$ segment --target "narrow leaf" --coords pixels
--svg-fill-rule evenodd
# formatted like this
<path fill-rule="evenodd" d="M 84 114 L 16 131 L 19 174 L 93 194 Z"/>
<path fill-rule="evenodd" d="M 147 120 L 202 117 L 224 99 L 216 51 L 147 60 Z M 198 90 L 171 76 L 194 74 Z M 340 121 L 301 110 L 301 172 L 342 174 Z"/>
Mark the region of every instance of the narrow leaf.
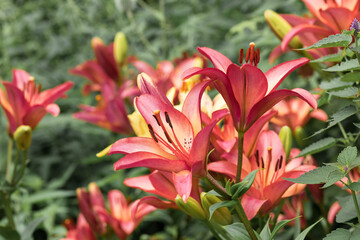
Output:
<path fill-rule="evenodd" d="M 221 201 L 223 202 L 219 202 L 214 204 L 210 206 L 209 211 L 209 218 L 210 220 L 214 212 L 218 209 L 222 207 L 232 207 L 236 205 L 237 203 L 237 201 Z"/>
<path fill-rule="evenodd" d="M 322 218 L 319 219 L 319 220 L 307 228 L 297 236 L 295 240 L 304 240 L 306 236 L 311 229 L 322 220 L 324 219 Z"/>
<path fill-rule="evenodd" d="M 314 143 L 313 143 L 302 150 L 297 157 L 301 157 L 303 156 L 312 154 L 320 152 L 331 147 L 335 145 L 336 141 L 335 138 L 329 137 L 320 140 Z"/>
<path fill-rule="evenodd" d="M 35 231 L 39 224 L 43 222 L 46 218 L 47 217 L 42 217 L 37 219 L 36 219 L 29 223 L 26 227 L 21 234 L 21 240 L 30 240 L 32 239 L 32 235 L 34 231 Z"/>

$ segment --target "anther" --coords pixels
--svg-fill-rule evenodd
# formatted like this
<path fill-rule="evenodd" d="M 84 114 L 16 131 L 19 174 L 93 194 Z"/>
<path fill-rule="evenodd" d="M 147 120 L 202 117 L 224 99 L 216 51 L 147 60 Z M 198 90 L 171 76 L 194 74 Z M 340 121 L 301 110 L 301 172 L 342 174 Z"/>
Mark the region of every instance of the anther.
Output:
<path fill-rule="evenodd" d="M 262 156 L 261 158 L 262 168 L 265 168 L 264 160 Z"/>
<path fill-rule="evenodd" d="M 279 158 L 278 161 L 276 162 L 275 169 L 275 173 L 278 169 L 279 165 Z"/>
<path fill-rule="evenodd" d="M 257 166 L 260 167 L 259 160 L 259 152 L 258 149 L 255 153 L 255 157 Z"/>
<path fill-rule="evenodd" d="M 279 165 L 279 169 L 281 169 L 283 160 L 283 156 L 281 155 L 280 159 L 279 159 L 280 161 Z"/>
<path fill-rule="evenodd" d="M 158 140 L 156 136 L 155 135 L 153 128 L 149 123 L 148 125 L 149 131 L 153 139 L 158 143 Z"/>
<path fill-rule="evenodd" d="M 169 124 L 170 128 L 173 128 L 170 118 L 167 112 L 165 112 L 166 123 L 167 122 Z"/>
<path fill-rule="evenodd" d="M 154 115 L 153 116 L 155 119 L 158 125 L 161 126 L 160 121 L 159 117 L 160 119 L 160 110 L 156 110 L 155 112 L 154 110 Z"/>
<path fill-rule="evenodd" d="M 239 63 L 242 64 L 243 62 L 244 53 L 244 49 L 240 49 L 239 56 Z"/>
<path fill-rule="evenodd" d="M 249 48 L 246 52 L 245 60 L 246 64 L 249 60 L 250 56 L 250 51 Z"/>

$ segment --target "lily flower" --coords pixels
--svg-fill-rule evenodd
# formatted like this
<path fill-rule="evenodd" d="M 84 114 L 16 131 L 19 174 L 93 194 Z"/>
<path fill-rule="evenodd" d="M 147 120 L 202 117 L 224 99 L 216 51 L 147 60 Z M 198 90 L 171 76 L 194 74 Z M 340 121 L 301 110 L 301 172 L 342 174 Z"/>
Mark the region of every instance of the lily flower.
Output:
<path fill-rule="evenodd" d="M 290 24 L 292 28 L 281 38 L 282 44 L 273 51 L 271 58 L 275 59 L 285 52 L 291 49 L 291 44 L 288 43 L 297 35 L 304 48 L 310 46 L 322 39 L 330 35 L 341 33 L 342 30 L 349 29 L 351 22 L 352 24 L 353 19 L 359 16 L 359 0 L 353 0 L 341 1 L 333 0 L 329 1 L 321 0 L 303 0 L 303 1 L 312 15 L 303 17 L 289 14 L 280 14 L 281 17 Z M 324 48 L 320 49 L 316 49 L 308 50 L 308 53 L 314 58 L 316 58 L 338 52 L 338 48 Z M 270 26 L 271 26 L 270 22 L 268 21 Z"/>
<path fill-rule="evenodd" d="M 255 151 L 250 160 L 245 156 L 243 156 L 243 167 L 242 171 L 244 176 L 254 170 L 259 169 L 256 175 L 254 183 L 241 199 L 245 212 L 249 219 L 253 218 L 259 211 L 263 215 L 264 215 L 270 212 L 279 202 L 282 198 L 292 196 L 301 192 L 305 187 L 305 185 L 296 185 L 293 183 L 283 179 L 284 178 L 292 177 L 296 178 L 302 174 L 316 168 L 312 165 L 302 165 L 303 158 L 295 158 L 286 163 L 286 155 L 279 137 L 274 131 L 263 131 L 259 137 Z M 236 173 L 237 163 L 236 159 L 230 159 L 227 161 L 219 161 L 208 164 L 208 169 L 212 171 L 222 173 L 234 179 L 236 178 Z"/>
<path fill-rule="evenodd" d="M 1 81 L 6 90 L 0 89 L 0 103 L 5 113 L 9 123 L 8 128 L 9 135 L 13 135 L 16 129 L 21 125 L 27 125 L 34 129 L 45 115 L 49 113 L 56 117 L 60 112 L 59 106 L 54 103 L 58 98 L 66 97 L 65 92 L 69 90 L 74 84 L 70 81 L 57 86 L 51 89 L 41 91 L 41 85 L 36 86 L 34 78 L 25 71 L 18 69 L 12 69 L 13 77 L 12 82 Z"/>
<path fill-rule="evenodd" d="M 90 240 L 96 240 L 96 237 L 94 233 L 87 222 L 84 216 L 80 213 L 78 217 L 76 225 L 72 219 L 66 219 L 63 224 L 67 231 L 66 237 L 59 240 L 85 240 L 83 239 Z"/>
<path fill-rule="evenodd" d="M 295 98 L 286 98 L 275 105 L 272 109 L 277 111 L 277 115 L 271 119 L 271 122 L 279 127 L 286 126 L 290 127 L 293 134 L 295 134 L 295 130 L 297 127 L 301 127 L 305 126 L 308 121 L 312 118 L 315 118 L 325 122 L 328 118 L 326 112 L 321 109 L 317 109 L 312 111 L 309 105 L 308 105 L 303 101 L 299 99 Z M 319 95 L 314 95 L 315 98 L 318 98 Z"/>
<path fill-rule="evenodd" d="M 181 112 L 174 108 L 169 101 L 165 97 L 161 98 L 159 92 L 155 92 L 156 88 L 149 87 L 145 84 L 143 90 L 153 94 L 144 94 L 139 97 L 135 98 L 135 104 L 147 124 L 151 138 L 141 137 L 137 137 L 121 139 L 114 143 L 111 148 L 109 154 L 121 153 L 126 155 L 114 164 L 114 170 L 136 167 L 147 167 L 156 170 L 168 172 L 172 173 L 172 178 L 177 192 L 182 198 L 185 203 L 191 194 L 193 177 L 199 178 L 205 175 L 205 162 L 208 151 L 209 140 L 211 131 L 218 121 L 228 114 L 227 110 L 217 112 L 213 122 L 202 128 L 200 115 L 200 104 L 201 96 L 209 82 L 205 81 L 197 85 L 190 91 L 185 100 Z"/>
<path fill-rule="evenodd" d="M 223 97 L 229 109 L 234 122 L 234 126 L 237 131 L 243 133 L 247 131 L 254 123 L 258 119 L 269 110 L 277 103 L 288 96 L 296 96 L 307 102 L 310 106 L 316 109 L 317 105 L 316 101 L 312 95 L 306 90 L 298 88 L 291 90 L 284 89 L 276 90 L 284 78 L 291 72 L 309 62 L 308 58 L 302 58 L 286 62 L 273 67 L 264 74 L 261 70 L 256 67 L 260 59 L 260 54 L 259 50 L 255 51 L 255 44 L 250 42 L 250 47 L 246 54 L 245 63 L 240 66 L 234 64 L 226 57 L 220 53 L 212 49 L 205 47 L 198 47 L 198 51 L 209 59 L 213 64 L 215 68 L 208 68 L 202 69 L 196 68 L 192 68 L 187 71 L 183 75 L 185 79 L 198 74 L 202 74 L 214 80 L 214 85 Z M 242 64 L 244 51 L 241 49 L 239 59 Z"/>

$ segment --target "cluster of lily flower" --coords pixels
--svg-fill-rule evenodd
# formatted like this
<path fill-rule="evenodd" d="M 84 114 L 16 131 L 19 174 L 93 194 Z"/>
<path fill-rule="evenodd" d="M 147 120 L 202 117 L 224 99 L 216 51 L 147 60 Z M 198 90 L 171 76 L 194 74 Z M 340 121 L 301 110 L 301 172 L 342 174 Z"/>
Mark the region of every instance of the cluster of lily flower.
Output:
<path fill-rule="evenodd" d="M 199 183 L 203 179 L 222 181 L 226 179 L 238 182 L 254 170 L 258 169 L 253 185 L 240 199 L 248 219 L 269 214 L 279 203 L 282 198 L 287 198 L 282 210 L 283 214 L 277 219 L 288 219 L 296 217 L 298 210 L 302 216 L 305 185 L 289 182 L 283 178 L 295 178 L 317 167 L 312 156 L 296 158 L 300 150 L 291 148 L 291 144 L 285 144 L 279 131 L 285 125 L 295 137 L 311 117 L 326 121 L 327 117 L 325 112 L 317 108 L 316 97 L 304 89 L 276 90 L 289 73 L 308 63 L 310 58 L 317 58 L 338 50 L 334 48 L 301 51 L 306 57 L 282 63 L 263 73 L 257 66 L 260 60 L 260 53 L 253 42 L 247 51 L 240 50 L 239 65 L 235 64 L 219 52 L 206 47 L 198 47 L 199 54 L 191 56 L 185 55 L 179 59 L 159 62 L 156 69 L 133 56 L 127 57 L 127 43 L 124 35 L 119 33 L 112 44 L 107 46 L 97 37 L 92 42 L 95 58 L 71 69 L 70 73 L 84 77 L 90 81 L 83 88 L 84 96 L 96 91 L 97 106 L 80 105 L 81 111 L 74 114 L 75 118 L 84 120 L 117 133 L 135 137 L 121 138 L 104 152 L 111 154 L 126 154 L 113 165 L 115 170 L 139 167 L 149 167 L 150 174 L 126 179 L 124 183 L 127 187 L 136 188 L 160 197 L 148 196 L 129 204 L 121 192 L 117 190 L 110 191 L 108 197 L 110 208 L 109 212 L 99 188 L 93 182 L 89 186 L 89 194 L 83 188 L 77 190 L 80 212 L 76 225 L 69 219 L 64 224 L 68 230 L 67 239 L 96 239 L 96 235 L 106 235 L 111 230 L 121 239 L 126 239 L 136 227 L 144 216 L 158 208 L 178 208 L 195 217 L 205 219 L 209 215 L 208 202 L 211 197 L 213 203 L 221 200 L 217 197 L 203 193 Z M 288 50 L 308 46 L 327 36 L 348 28 L 353 18 L 359 15 L 359 1 L 327 1 L 303 0 L 313 16 L 300 17 L 292 15 L 279 15 L 267 10 L 265 17 L 277 36 L 282 39 L 282 44 L 273 51 L 270 60 L 274 60 Z M 11 137 L 20 125 L 28 125 L 33 130 L 47 112 L 55 116 L 59 114 L 59 107 L 53 102 L 73 86 L 68 82 L 41 93 L 41 86 L 36 87 L 33 77 L 24 71 L 13 69 L 13 82 L 2 82 L 7 93 L 0 89 L 0 103 L 9 121 L 8 132 Z M 234 222 L 230 212 L 223 209 L 221 214 L 212 218 L 220 224 L 229 224 Z M 318 186 L 308 186 L 316 202 L 322 204 L 322 192 Z M 207 93 L 216 89 L 219 94 L 211 99 Z M 331 221 L 339 205 L 334 205 L 330 212 Z M 208 68 L 206 59 L 210 60 L 214 67 Z M 134 80 L 138 72 L 137 87 Z M 300 226 L 307 226 L 304 219 Z M 354 178 L 360 174 L 352 172 Z"/>

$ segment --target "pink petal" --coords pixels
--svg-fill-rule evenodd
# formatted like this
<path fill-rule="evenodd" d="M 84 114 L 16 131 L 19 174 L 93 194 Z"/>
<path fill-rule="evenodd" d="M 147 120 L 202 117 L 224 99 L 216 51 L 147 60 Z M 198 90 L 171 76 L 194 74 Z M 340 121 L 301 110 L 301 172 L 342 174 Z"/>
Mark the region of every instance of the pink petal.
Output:
<path fill-rule="evenodd" d="M 334 220 L 336 215 L 341 209 L 341 207 L 338 202 L 335 202 L 330 208 L 328 212 L 328 216 L 327 218 L 329 223 L 332 224 L 334 223 Z"/>
<path fill-rule="evenodd" d="M 215 161 L 217 162 L 212 162 L 207 165 L 207 169 L 210 171 L 218 172 L 219 173 L 224 174 L 234 179 L 236 178 L 236 173 L 237 165 L 227 161 Z"/>
<path fill-rule="evenodd" d="M 46 111 L 56 117 L 57 116 L 59 115 L 60 111 L 60 109 L 58 105 L 56 104 L 50 104 L 46 106 Z"/>
<path fill-rule="evenodd" d="M 323 110 L 321 109 L 317 109 L 315 110 L 310 113 L 310 117 L 315 118 L 322 121 L 326 122 L 328 119 L 327 113 Z"/>
<path fill-rule="evenodd" d="M 183 103 L 182 112 L 189 120 L 191 123 L 194 131 L 194 135 L 198 135 L 197 134 L 201 129 L 201 100 L 203 93 L 208 86 L 211 82 L 212 81 L 203 81 L 192 88 L 186 97 Z"/>
<path fill-rule="evenodd" d="M 23 119 L 23 124 L 31 126 L 32 129 L 34 129 L 45 115 L 46 115 L 46 110 L 42 107 L 44 106 L 37 105 L 32 107 L 27 111 L 27 112 Z"/>
<path fill-rule="evenodd" d="M 332 32 L 325 28 L 314 25 L 308 24 L 300 24 L 302 25 L 298 25 L 291 29 L 284 37 L 282 41 L 281 46 L 282 50 L 285 51 L 285 50 L 292 38 L 301 33 L 310 33 L 322 34 L 326 36 L 330 35 L 333 33 Z"/>
<path fill-rule="evenodd" d="M 98 63 L 98 62 L 94 60 L 90 60 L 83 63 L 79 65 L 74 68 L 69 69 L 69 73 L 75 75 L 83 77 L 89 80 L 94 84 L 98 86 L 103 83 L 106 82 L 112 81 L 111 79 L 106 73 L 103 69 Z"/>
<path fill-rule="evenodd" d="M 306 64 L 310 61 L 308 58 L 299 58 L 301 59 L 297 59 L 285 62 L 277 65 L 266 72 L 265 74 L 268 84 L 268 88 L 266 94 L 267 95 L 276 90 L 276 88 L 280 85 L 284 78 L 290 74 L 291 72 L 300 67 Z"/>
<path fill-rule="evenodd" d="M 255 217 L 258 212 L 263 205 L 267 200 L 265 200 L 254 198 L 245 194 L 241 199 L 241 203 L 244 209 L 245 213 L 249 220 L 250 220 Z"/>
<path fill-rule="evenodd" d="M 28 110 L 29 106 L 29 104 L 26 100 L 22 91 L 12 84 L 8 82 L 2 82 L 6 90 L 7 98 L 8 102 L 11 107 L 13 116 L 16 124 L 18 126 L 22 124 L 22 119 L 25 115 Z"/>
<path fill-rule="evenodd" d="M 132 153 L 127 155 L 123 157 L 114 164 L 114 170 L 124 169 L 128 168 L 139 167 L 145 167 L 164 171 L 173 172 L 179 172 L 183 170 L 189 169 L 185 161 L 181 160 L 171 160 L 155 154 L 146 152 L 138 152 Z"/>
<path fill-rule="evenodd" d="M 334 32 L 336 33 L 340 33 L 343 29 L 348 29 L 351 23 L 356 16 L 356 12 L 352 13 L 349 9 L 336 7 L 331 7 L 323 11 L 322 8 L 319 12 L 322 18 L 328 27 L 331 27 Z"/>
<path fill-rule="evenodd" d="M 170 76 L 170 79 L 173 85 L 176 89 L 180 89 L 181 88 L 183 84 L 183 80 L 182 75 L 187 69 L 194 67 L 203 67 L 203 60 L 199 57 L 194 57 L 181 61 L 172 72 Z"/>
<path fill-rule="evenodd" d="M 277 103 L 283 99 L 289 96 L 295 96 L 300 98 L 308 103 L 311 107 L 315 109 L 317 108 L 317 104 L 316 100 L 312 94 L 305 90 L 303 89 L 298 88 L 291 90 L 283 89 L 275 91 L 266 96 L 253 107 L 250 112 L 246 122 L 246 129 L 247 129 L 252 126 L 253 123 L 259 118 L 267 111 L 270 109 Z"/>
<path fill-rule="evenodd" d="M 19 69 L 12 69 L 12 73 L 13 77 L 12 83 L 18 88 L 24 92 L 25 84 L 27 84 L 29 80 L 33 78 L 30 74 L 23 70 Z"/>
<path fill-rule="evenodd" d="M 124 184 L 129 187 L 136 188 L 138 188 L 146 192 L 158 195 L 167 199 L 174 201 L 177 195 L 177 192 L 172 181 L 172 179 L 170 175 L 170 179 L 163 173 L 156 170 L 149 175 L 148 175 L 130 178 L 128 178 L 124 180 Z"/>
<path fill-rule="evenodd" d="M 128 58 L 128 62 L 136 67 L 140 73 L 146 73 L 149 77 L 157 82 L 159 81 L 157 73 L 155 69 L 150 65 L 145 62 L 144 62 L 140 60 L 136 59 L 136 57 L 132 56 Z"/>
<path fill-rule="evenodd" d="M 50 104 L 57 100 L 57 99 L 65 96 L 65 92 L 72 88 L 73 84 L 74 86 L 73 82 L 68 81 L 68 82 L 62 84 L 55 87 L 51 89 L 48 89 L 40 93 L 36 102 L 37 104 L 46 105 Z"/>
<path fill-rule="evenodd" d="M 126 218 L 127 204 L 127 202 L 122 192 L 118 190 L 112 190 L 108 192 L 108 197 L 110 209 L 112 216 L 119 220 Z"/>
<path fill-rule="evenodd" d="M 219 52 L 210 48 L 204 47 L 198 47 L 197 49 L 200 53 L 206 57 L 213 63 L 214 67 L 226 73 L 228 66 L 233 63 L 225 56 Z"/>
<path fill-rule="evenodd" d="M 187 170 L 184 170 L 176 173 L 174 172 L 172 173 L 174 185 L 176 189 L 177 192 L 185 203 L 186 203 L 190 195 L 192 188 L 192 175 L 191 171 Z"/>
<path fill-rule="evenodd" d="M 171 103 L 163 92 L 159 91 L 158 87 L 156 87 L 155 83 L 151 77 L 145 73 L 142 73 L 138 75 L 137 80 L 137 84 L 142 94 L 150 94 L 159 98 L 165 103 L 171 106 L 173 105 Z"/>

